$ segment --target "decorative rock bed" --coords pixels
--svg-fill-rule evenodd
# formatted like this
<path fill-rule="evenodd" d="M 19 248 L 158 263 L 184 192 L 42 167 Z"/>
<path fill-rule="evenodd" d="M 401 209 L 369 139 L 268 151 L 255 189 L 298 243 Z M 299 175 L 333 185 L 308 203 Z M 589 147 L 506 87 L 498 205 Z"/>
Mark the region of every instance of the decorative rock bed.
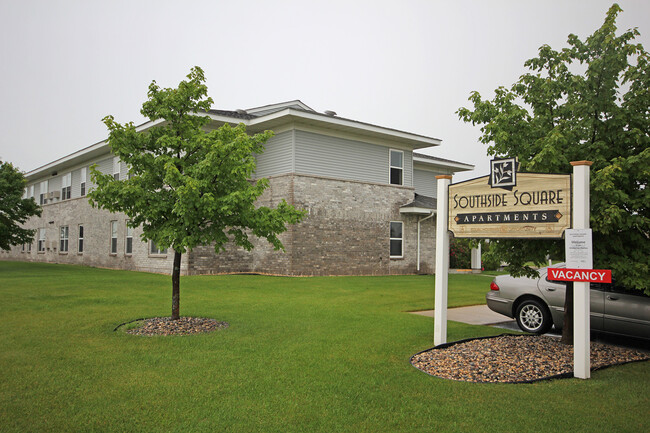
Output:
<path fill-rule="evenodd" d="M 505 334 L 495 337 L 466 340 L 443 345 L 418 353 L 411 358 L 412 365 L 433 376 L 460 381 L 520 383 L 563 377 L 573 377 L 573 347 L 561 344 L 559 339 L 549 337 L 529 335 L 509 335 Z M 630 362 L 650 360 L 650 353 L 639 350 L 623 348 L 595 342 L 591 342 L 591 370 Z"/>
<path fill-rule="evenodd" d="M 212 332 L 218 329 L 223 329 L 229 326 L 227 322 L 219 322 L 213 319 L 205 318 L 183 317 L 177 320 L 173 320 L 169 317 L 157 317 L 146 319 L 138 319 L 135 321 L 142 321 L 142 325 L 138 327 L 126 330 L 126 333 L 140 336 L 181 335 L 186 335 Z"/>

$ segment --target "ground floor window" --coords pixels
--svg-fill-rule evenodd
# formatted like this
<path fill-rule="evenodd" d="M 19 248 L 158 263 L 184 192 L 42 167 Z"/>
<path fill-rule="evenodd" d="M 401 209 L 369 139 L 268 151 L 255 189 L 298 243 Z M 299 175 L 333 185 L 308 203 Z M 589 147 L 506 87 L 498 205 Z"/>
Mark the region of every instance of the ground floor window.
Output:
<path fill-rule="evenodd" d="M 45 252 L 46 228 L 40 228 L 39 231 L 39 235 L 37 249 L 38 252 Z"/>
<path fill-rule="evenodd" d="M 112 254 L 116 254 L 117 252 L 117 221 L 111 221 L 111 232 L 110 253 Z"/>
<path fill-rule="evenodd" d="M 167 254 L 167 249 L 161 249 L 152 241 L 150 241 L 150 254 L 155 255 L 162 255 Z"/>
<path fill-rule="evenodd" d="M 60 229 L 60 241 L 59 252 L 68 252 L 69 232 L 69 227 L 67 226 L 61 226 Z"/>
<path fill-rule="evenodd" d="M 132 254 L 133 250 L 133 228 L 129 226 L 129 222 L 127 219 L 126 224 L 126 228 L 125 249 L 125 254 L 129 255 Z"/>
<path fill-rule="evenodd" d="M 83 225 L 79 225 L 78 244 L 78 253 L 83 253 L 84 249 L 84 227 Z"/>
<path fill-rule="evenodd" d="M 390 222 L 390 258 L 403 258 L 403 222 Z"/>

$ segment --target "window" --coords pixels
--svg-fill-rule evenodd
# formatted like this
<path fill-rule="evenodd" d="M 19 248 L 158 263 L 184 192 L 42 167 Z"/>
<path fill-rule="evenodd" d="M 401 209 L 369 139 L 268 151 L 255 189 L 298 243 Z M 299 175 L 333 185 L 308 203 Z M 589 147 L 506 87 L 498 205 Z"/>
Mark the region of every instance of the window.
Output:
<path fill-rule="evenodd" d="M 84 249 L 84 227 L 83 225 L 79 225 L 78 244 L 78 253 L 83 253 Z"/>
<path fill-rule="evenodd" d="M 394 150 L 390 149 L 390 184 L 397 185 L 403 185 L 403 177 L 404 157 L 402 151 Z"/>
<path fill-rule="evenodd" d="M 71 199 L 71 173 L 70 173 L 63 176 L 62 177 L 61 200 Z"/>
<path fill-rule="evenodd" d="M 30 185 L 29 190 L 29 197 L 27 198 L 33 198 L 34 196 L 34 185 Z"/>
<path fill-rule="evenodd" d="M 27 244 L 27 253 L 31 253 L 32 249 L 32 244 L 31 242 Z"/>
<path fill-rule="evenodd" d="M 37 251 L 40 252 L 45 252 L 46 228 L 40 228 L 39 230 L 39 234 Z"/>
<path fill-rule="evenodd" d="M 155 255 L 162 255 L 167 254 L 167 249 L 161 249 L 152 241 L 150 241 L 150 254 Z"/>
<path fill-rule="evenodd" d="M 110 253 L 112 254 L 116 254 L 117 252 L 117 221 L 111 221 L 111 234 Z"/>
<path fill-rule="evenodd" d="M 21 252 L 24 253 L 26 250 L 26 244 L 22 244 L 22 248 Z"/>
<path fill-rule="evenodd" d="M 61 226 L 60 229 L 60 243 L 59 252 L 68 252 L 69 232 L 69 227 L 67 226 Z"/>
<path fill-rule="evenodd" d="M 85 196 L 86 194 L 86 182 L 87 172 L 85 167 L 82 167 L 80 171 L 80 196 Z"/>
<path fill-rule="evenodd" d="M 399 258 L 403 257 L 403 222 L 390 222 L 390 258 Z"/>
<path fill-rule="evenodd" d="M 113 160 L 113 176 L 115 180 L 119 180 L 120 176 L 120 161 L 118 157 L 114 157 Z"/>
<path fill-rule="evenodd" d="M 129 226 L 129 222 L 127 219 L 126 224 L 126 229 L 125 250 L 125 254 L 129 254 L 128 255 L 132 254 L 133 248 L 133 228 Z"/>
<path fill-rule="evenodd" d="M 48 182 L 47 180 L 40 183 L 39 194 L 40 192 L 39 199 L 39 204 L 43 205 L 47 203 L 48 186 Z"/>

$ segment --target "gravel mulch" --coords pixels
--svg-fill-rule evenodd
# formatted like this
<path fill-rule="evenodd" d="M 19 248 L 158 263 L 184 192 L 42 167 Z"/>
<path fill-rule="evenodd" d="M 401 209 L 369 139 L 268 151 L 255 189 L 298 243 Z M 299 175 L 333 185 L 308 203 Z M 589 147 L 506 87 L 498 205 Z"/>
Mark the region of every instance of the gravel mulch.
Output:
<path fill-rule="evenodd" d="M 213 319 L 205 318 L 182 317 L 178 320 L 173 320 L 169 317 L 157 317 L 143 320 L 142 326 L 124 331 L 127 333 L 135 335 L 146 336 L 186 335 L 213 332 L 218 329 L 223 329 L 229 326 L 227 322 L 219 322 Z"/>
<path fill-rule="evenodd" d="M 434 348 L 414 355 L 410 360 L 413 366 L 433 376 L 454 380 L 474 382 L 501 382 L 510 383 L 527 382 L 558 377 L 573 377 L 573 347 L 560 344 L 559 339 L 543 336 L 517 335 L 503 335 L 495 337 L 463 341 L 446 347 Z M 592 370 L 618 364 L 650 359 L 650 353 L 594 342 L 590 342 Z"/>

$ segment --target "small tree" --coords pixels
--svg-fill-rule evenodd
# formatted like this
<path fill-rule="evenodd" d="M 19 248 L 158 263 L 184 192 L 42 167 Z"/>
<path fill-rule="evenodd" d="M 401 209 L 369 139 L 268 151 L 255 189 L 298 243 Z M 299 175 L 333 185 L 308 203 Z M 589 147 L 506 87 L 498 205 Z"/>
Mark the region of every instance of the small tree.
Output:
<path fill-rule="evenodd" d="M 33 198 L 23 198 L 26 182 L 22 173 L 10 163 L 0 161 L 0 249 L 9 250 L 11 246 L 32 242 L 34 236 L 35 230 L 25 229 L 20 226 L 26 222 L 31 216 L 40 216 L 42 211 L 40 207 Z"/>
<path fill-rule="evenodd" d="M 568 37 L 569 47 L 557 52 L 547 45 L 540 47 L 539 56 L 524 63 L 530 70 L 508 89 L 499 86 L 492 101 L 483 100 L 477 91 L 469 97 L 475 109 L 462 108 L 457 112 L 462 120 L 481 125 L 481 141 L 488 145 L 488 155 L 518 157 L 521 171 L 559 173 L 571 173 L 570 161 L 593 160 L 591 171 L 591 227 L 593 231 L 594 267 L 612 269 L 614 279 L 630 288 L 650 292 L 650 190 L 647 185 L 650 175 L 650 63 L 648 54 L 641 45 L 632 43 L 638 32 L 635 28 L 617 36 L 615 21 L 621 9 L 616 3 L 608 11 L 604 24 L 583 42 L 575 34 Z M 529 261 L 542 265 L 547 257 L 564 257 L 563 241 L 501 240 L 493 246 L 502 259 L 508 263 L 507 269 L 513 276 L 537 276 L 536 271 L 524 264 Z M 572 321 L 570 308 L 566 308 L 565 323 Z M 572 294 L 567 289 L 567 301 Z M 566 333 L 562 340 L 569 341 Z"/>
<path fill-rule="evenodd" d="M 115 122 L 112 116 L 105 117 L 104 122 L 109 130 L 108 142 L 112 152 L 130 167 L 128 179 L 116 180 L 109 174 L 102 174 L 95 167 L 91 168 L 92 181 L 97 185 L 89 194 L 91 204 L 115 212 L 124 212 L 130 219 L 129 225 L 135 227 L 142 226 L 142 240 L 152 240 L 158 247 L 174 249 L 172 277 L 172 319 L 177 320 L 180 316 L 180 270 L 182 254 L 197 246 L 214 244 L 215 252 L 223 251 L 229 241 L 250 251 L 253 247 L 248 235 L 267 239 L 277 251 L 284 248 L 278 235 L 286 230 L 286 224 L 298 223 L 305 214 L 282 200 L 276 208 L 256 207 L 255 202 L 269 184 L 267 179 L 251 180 L 256 164 L 255 154 L 261 153 L 265 142 L 273 135 L 271 131 L 248 136 L 243 124 L 233 127 L 227 124 L 206 133 L 204 128 L 211 119 L 201 114 L 209 109 L 213 101 L 208 97 L 203 71 L 195 66 L 185 80 L 175 89 L 158 87 L 154 81 L 149 85 L 148 98 L 140 112 L 152 121 L 165 120 L 162 124 L 138 133 L 133 123 L 121 124 Z"/>

